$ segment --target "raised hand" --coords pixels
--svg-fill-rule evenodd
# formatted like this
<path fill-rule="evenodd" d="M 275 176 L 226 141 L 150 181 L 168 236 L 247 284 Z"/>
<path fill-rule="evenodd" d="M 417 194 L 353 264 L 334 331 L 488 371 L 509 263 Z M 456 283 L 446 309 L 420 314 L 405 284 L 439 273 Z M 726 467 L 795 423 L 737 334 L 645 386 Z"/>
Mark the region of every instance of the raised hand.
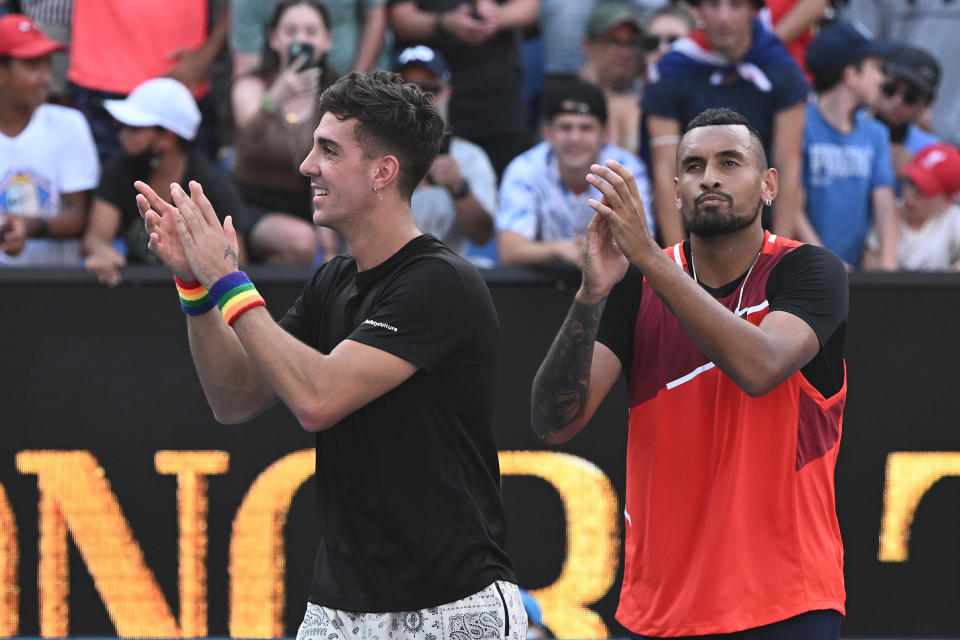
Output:
<path fill-rule="evenodd" d="M 608 220 L 597 212 L 592 219 L 588 227 L 586 239 L 583 265 L 582 290 L 592 299 L 600 299 L 606 297 L 615 284 L 622 280 L 630 264 L 614 240 Z"/>
<path fill-rule="evenodd" d="M 185 281 L 191 281 L 195 279 L 179 238 L 176 225 L 176 218 L 179 214 L 176 208 L 162 199 L 149 185 L 141 181 L 135 181 L 134 186 L 140 192 L 136 197 L 137 205 L 147 233 L 149 237 L 148 249 L 160 258 L 175 275 Z"/>
<path fill-rule="evenodd" d="M 322 70 L 318 67 L 304 68 L 309 61 L 308 57 L 299 57 L 284 69 L 280 73 L 267 92 L 268 99 L 278 107 L 294 96 L 306 93 L 313 94 L 319 92 Z"/>
<path fill-rule="evenodd" d="M 229 215 L 222 226 L 211 204 L 203 192 L 202 186 L 197 181 L 189 181 L 190 195 L 186 194 L 178 184 L 171 185 L 171 192 L 178 213 L 175 217 L 176 229 L 185 255 L 196 278 L 208 289 L 220 278 L 237 270 L 239 262 L 238 253 L 239 249 L 237 235 L 232 223 L 232 219 Z"/>
<path fill-rule="evenodd" d="M 587 180 L 603 194 L 602 202 L 590 199 L 587 204 L 606 220 L 613 238 L 625 256 L 636 265 L 644 256 L 661 251 L 659 246 L 647 226 L 645 210 L 633 175 L 623 166 L 612 160 L 607 160 L 604 166 L 597 164 L 591 166 L 592 173 L 587 175 Z"/>

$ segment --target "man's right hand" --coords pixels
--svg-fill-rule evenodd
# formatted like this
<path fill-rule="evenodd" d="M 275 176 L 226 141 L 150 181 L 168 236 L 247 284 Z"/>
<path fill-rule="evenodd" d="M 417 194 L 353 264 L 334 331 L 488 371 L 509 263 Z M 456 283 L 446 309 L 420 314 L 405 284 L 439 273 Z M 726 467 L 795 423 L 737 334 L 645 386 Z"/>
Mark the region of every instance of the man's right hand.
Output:
<path fill-rule="evenodd" d="M 582 270 L 583 274 L 581 288 L 577 295 L 578 300 L 585 303 L 594 303 L 606 297 L 612 288 L 625 276 L 629 263 L 614 239 L 608 220 L 598 213 L 594 215 L 588 227 L 586 239 L 586 245 Z"/>
<path fill-rule="evenodd" d="M 137 206 L 144 221 L 145 229 L 149 237 L 148 248 L 162 260 L 179 279 L 192 282 L 195 278 L 185 253 L 177 231 L 176 221 L 177 209 L 158 196 L 150 186 L 141 181 L 135 181 L 134 186 L 141 193 L 136 196 Z"/>

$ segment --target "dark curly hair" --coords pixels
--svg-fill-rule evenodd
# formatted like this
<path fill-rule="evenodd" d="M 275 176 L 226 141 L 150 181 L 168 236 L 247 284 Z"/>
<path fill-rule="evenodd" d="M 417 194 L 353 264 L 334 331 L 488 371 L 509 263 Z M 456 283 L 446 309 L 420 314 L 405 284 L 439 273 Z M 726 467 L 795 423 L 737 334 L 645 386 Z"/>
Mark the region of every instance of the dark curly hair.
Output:
<path fill-rule="evenodd" d="M 352 118 L 358 121 L 355 130 L 356 140 L 368 157 L 389 154 L 396 155 L 400 165 L 398 185 L 401 194 L 409 197 L 428 172 L 445 136 L 445 124 L 428 96 L 414 84 L 406 83 L 399 74 L 383 71 L 375 71 L 367 74 L 353 72 L 341 78 L 322 93 L 320 100 L 320 115 L 329 112 L 342 121 Z"/>

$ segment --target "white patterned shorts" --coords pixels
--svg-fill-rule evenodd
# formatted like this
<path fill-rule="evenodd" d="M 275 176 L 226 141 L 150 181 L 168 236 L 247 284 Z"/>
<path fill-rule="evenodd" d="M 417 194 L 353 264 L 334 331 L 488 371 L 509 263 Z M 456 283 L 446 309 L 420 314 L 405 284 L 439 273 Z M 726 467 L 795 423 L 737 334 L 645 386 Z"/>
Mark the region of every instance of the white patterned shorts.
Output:
<path fill-rule="evenodd" d="M 307 611 L 296 636 L 297 640 L 523 640 L 526 636 L 527 618 L 518 587 L 513 583 L 498 581 L 476 593 L 451 603 L 414 611 L 382 613 L 356 613 L 332 609 L 311 603 L 307 603 Z"/>

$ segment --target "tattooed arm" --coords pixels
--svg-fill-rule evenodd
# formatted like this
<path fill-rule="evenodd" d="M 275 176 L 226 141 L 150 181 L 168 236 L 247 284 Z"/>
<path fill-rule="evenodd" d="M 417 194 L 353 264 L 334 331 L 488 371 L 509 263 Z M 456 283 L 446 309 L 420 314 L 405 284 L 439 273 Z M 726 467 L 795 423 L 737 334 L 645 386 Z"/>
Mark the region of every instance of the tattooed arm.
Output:
<path fill-rule="evenodd" d="M 582 285 L 567 316 L 534 379 L 531 402 L 531 415 L 533 430 L 540 438 L 549 442 L 563 442 L 577 433 L 589 420 L 618 377 L 621 369 L 619 358 L 605 345 L 596 343 L 597 333 L 609 291 L 625 276 L 627 261 L 613 242 L 608 224 L 601 217 L 595 217 L 587 230 Z"/>

